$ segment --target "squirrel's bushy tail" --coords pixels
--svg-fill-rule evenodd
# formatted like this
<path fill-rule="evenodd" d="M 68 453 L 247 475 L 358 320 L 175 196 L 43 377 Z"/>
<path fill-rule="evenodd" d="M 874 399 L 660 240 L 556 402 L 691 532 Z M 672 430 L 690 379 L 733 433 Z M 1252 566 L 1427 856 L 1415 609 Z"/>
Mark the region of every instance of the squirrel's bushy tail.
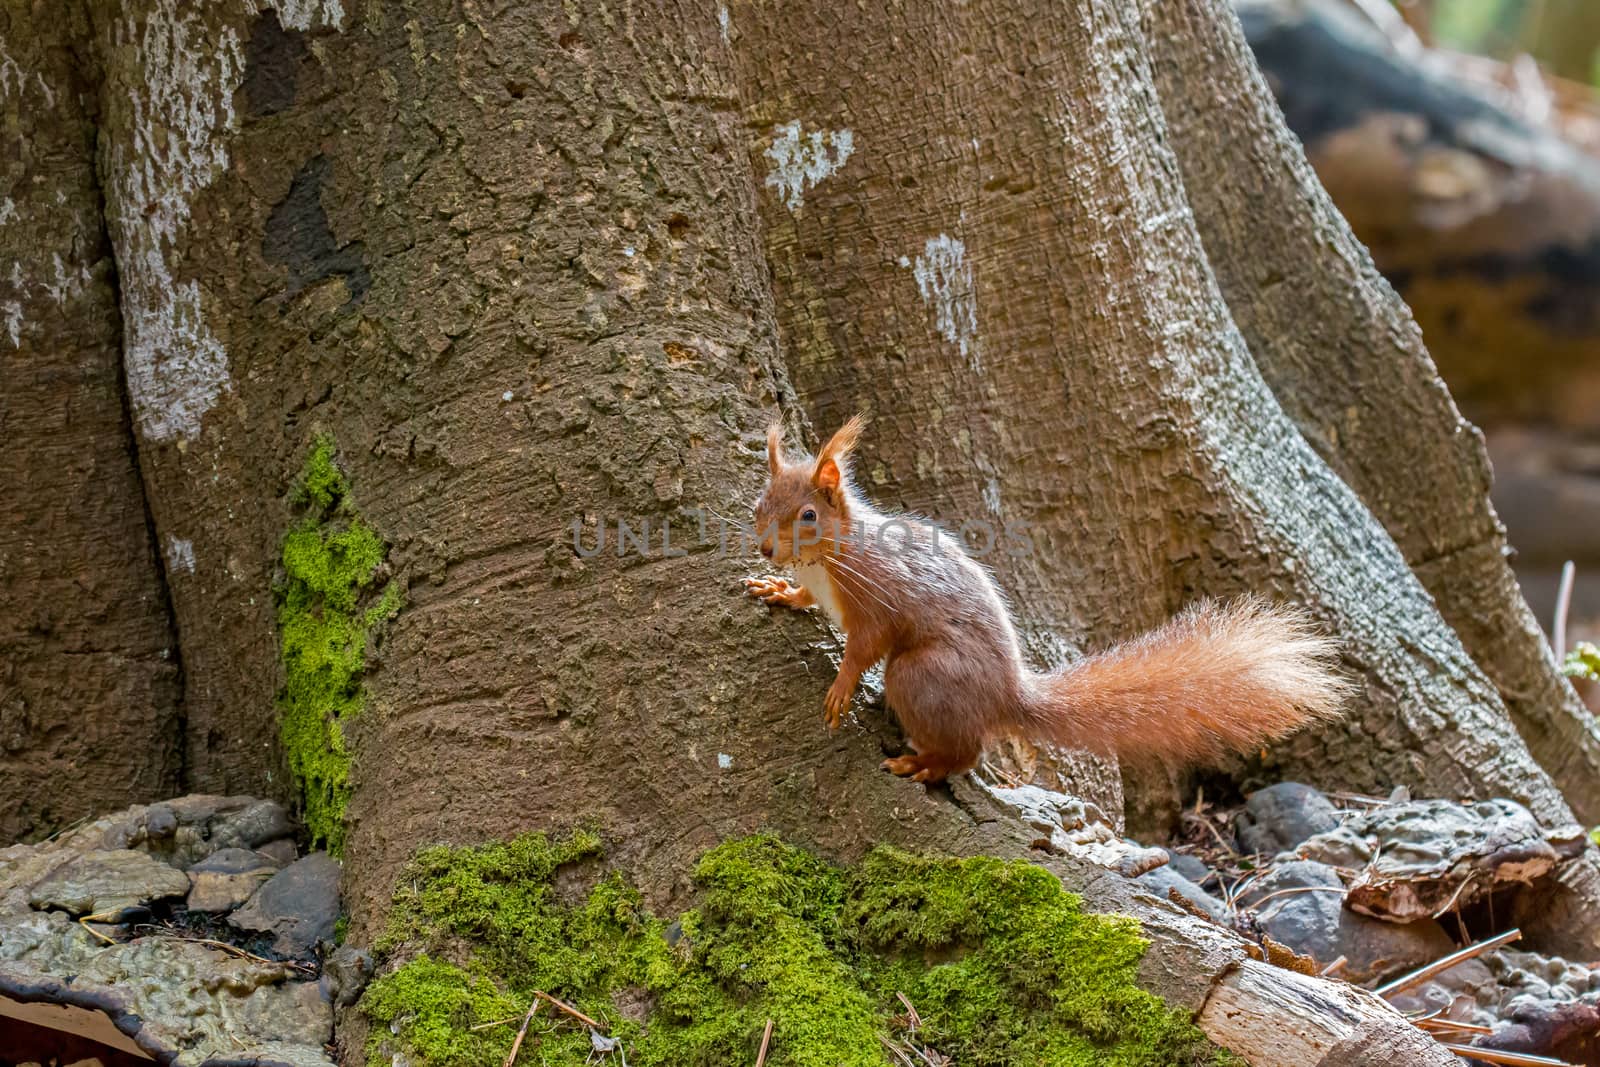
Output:
<path fill-rule="evenodd" d="M 1024 690 L 1025 732 L 1060 745 L 1117 754 L 1137 760 L 1154 757 L 1176 763 L 1209 762 L 1250 749 L 1312 721 L 1335 716 L 1350 685 L 1334 669 L 1336 642 L 1315 632 L 1306 615 L 1269 606 L 1257 598 L 1246 598 L 1226 604 L 1208 601 L 1195 604 L 1168 623 L 1132 641 L 1049 674 L 1028 674 Z"/>

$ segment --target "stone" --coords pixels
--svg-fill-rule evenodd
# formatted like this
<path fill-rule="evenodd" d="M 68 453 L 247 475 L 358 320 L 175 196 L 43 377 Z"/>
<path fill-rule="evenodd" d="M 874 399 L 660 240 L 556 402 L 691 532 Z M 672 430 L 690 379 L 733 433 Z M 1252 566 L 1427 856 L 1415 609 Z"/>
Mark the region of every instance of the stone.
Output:
<path fill-rule="evenodd" d="M 1531 883 L 1551 873 L 1565 859 L 1580 854 L 1588 843 L 1581 827 L 1573 825 L 1544 830 L 1524 807 L 1501 798 L 1466 805 L 1444 800 L 1406 801 L 1348 817 L 1338 828 L 1303 841 L 1295 851 L 1301 857 L 1361 872 L 1348 887 L 1347 906 L 1374 917 L 1402 923 L 1426 919 L 1446 908 L 1462 906 L 1508 883 Z"/>
<path fill-rule="evenodd" d="M 95 939 L 79 924 L 60 911 L 31 911 L 0 917 L 0 963 L 18 963 L 30 968 L 73 973 L 102 948 L 104 944 Z"/>
<path fill-rule="evenodd" d="M 187 903 L 190 910 L 209 912 L 229 911 L 248 901 L 258 888 L 279 870 L 280 865 L 261 853 L 239 848 L 224 848 L 190 867 L 187 873 L 190 885 Z"/>
<path fill-rule="evenodd" d="M 275 934 L 274 951 L 296 958 L 306 958 L 317 943 L 332 940 L 339 909 L 338 887 L 340 871 L 339 863 L 323 852 L 313 852 L 276 873 L 255 892 L 247 903 L 229 916 L 229 923 L 239 928 Z"/>
<path fill-rule="evenodd" d="M 322 980 L 326 996 L 338 1007 L 348 1007 L 357 1001 L 373 973 L 373 961 L 370 952 L 351 945 L 343 945 L 330 954 L 324 963 Z"/>
<path fill-rule="evenodd" d="M 250 847 L 292 833 L 292 825 L 282 805 L 252 797 L 192 794 L 145 806 L 135 806 L 91 824 L 88 829 L 100 840 L 91 846 L 106 849 L 135 849 L 147 851 L 182 871 L 222 847 Z"/>
<path fill-rule="evenodd" d="M 1280 782 L 1251 794 L 1236 821 L 1235 832 L 1243 851 L 1273 856 L 1292 849 L 1313 836 L 1336 829 L 1339 824 L 1339 812 L 1319 790 L 1297 782 Z"/>
<path fill-rule="evenodd" d="M 1203 886 L 1206 880 L 1214 875 L 1214 871 L 1203 861 L 1197 857 L 1185 853 L 1169 850 L 1169 864 L 1174 871 L 1198 886 Z"/>
<path fill-rule="evenodd" d="M 282 838 L 257 846 L 255 851 L 270 858 L 280 867 L 285 867 L 295 862 L 299 855 L 298 850 L 292 838 Z"/>
<path fill-rule="evenodd" d="M 133 1024 L 139 1043 L 160 1062 L 293 1064 L 299 1067 L 331 1067 L 323 1047 L 332 1034 L 332 1006 L 322 997 L 317 981 L 302 980 L 289 965 L 240 958 L 204 944 L 155 935 L 109 946 L 93 942 L 80 930 L 61 956 L 47 955 L 44 950 L 52 938 L 33 936 L 38 948 L 12 961 L 0 955 L 0 996 L 23 992 L 28 999 L 92 1005 Z M 57 914 L 58 926 L 77 927 Z"/>
<path fill-rule="evenodd" d="M 1160 899 L 1170 901 L 1169 893 L 1173 890 L 1220 923 L 1226 923 L 1226 907 L 1223 902 L 1206 891 L 1169 864 L 1151 870 L 1139 875 L 1135 880 L 1141 886 L 1146 888 Z"/>
<path fill-rule="evenodd" d="M 1600 1006 L 1591 1003 L 1522 997 L 1508 1004 L 1504 1020 L 1492 1033 L 1475 1042 L 1476 1047 L 1544 1056 L 1582 1049 L 1594 1049 L 1596 1036 L 1600 1036 Z M 1546 1059 L 1550 1063 L 1565 1062 L 1574 1057 L 1562 1053 L 1558 1059 Z"/>
<path fill-rule="evenodd" d="M 1110 820 L 1096 804 L 1031 785 L 1007 787 L 993 785 L 974 777 L 973 783 L 994 800 L 1014 812 L 1021 821 L 1039 835 L 1037 845 L 1081 858 L 1131 878 L 1168 863 L 1166 850 L 1120 839 Z"/>
<path fill-rule="evenodd" d="M 264 843 L 289 836 L 294 830 L 286 808 L 276 802 L 264 800 L 255 800 L 241 810 L 223 813 L 211 823 L 210 838 L 215 848 L 236 847 L 253 848 Z"/>
<path fill-rule="evenodd" d="M 0 916 L 30 912 L 29 896 L 31 889 L 54 871 L 72 860 L 78 853 L 58 846 L 56 842 L 49 842 L 37 846 L 15 845 L 0 849 Z"/>
<path fill-rule="evenodd" d="M 1583 965 L 1552 956 L 1502 947 L 1483 958 L 1497 981 L 1502 998 L 1502 1007 L 1509 1016 L 1511 1001 L 1524 998 L 1539 1001 L 1569 1001 L 1587 994 L 1593 987 L 1595 972 Z"/>
<path fill-rule="evenodd" d="M 156 804 L 150 807 L 145 815 L 145 831 L 148 839 L 160 840 L 173 836 L 179 825 L 177 817 L 171 808 L 165 805 Z"/>
<path fill-rule="evenodd" d="M 1351 911 L 1344 906 L 1345 886 L 1336 869 L 1310 860 L 1280 863 L 1249 885 L 1239 898 L 1239 908 L 1253 910 L 1260 929 L 1270 937 L 1326 966 L 1342 955 L 1348 960 L 1341 975 L 1356 983 L 1393 976 L 1449 954 L 1456 946 L 1436 921 L 1430 918 L 1406 924 L 1383 922 Z"/>
<path fill-rule="evenodd" d="M 155 901 L 186 895 L 190 883 L 184 873 L 146 853 L 134 850 L 94 850 L 84 853 L 53 871 L 33 887 L 29 895 L 29 904 L 36 909 L 62 909 L 75 915 L 98 914 L 118 914 L 129 908 L 143 906 Z"/>

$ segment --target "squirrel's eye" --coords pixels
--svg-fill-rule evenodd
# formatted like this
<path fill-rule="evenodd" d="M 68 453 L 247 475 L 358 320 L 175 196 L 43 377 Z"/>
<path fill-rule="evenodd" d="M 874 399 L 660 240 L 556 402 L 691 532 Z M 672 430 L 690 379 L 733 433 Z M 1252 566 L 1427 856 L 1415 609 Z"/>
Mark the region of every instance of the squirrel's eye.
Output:
<path fill-rule="evenodd" d="M 815 522 L 817 518 L 817 514 L 815 510 L 811 508 L 807 508 L 802 511 L 800 518 L 804 522 Z"/>

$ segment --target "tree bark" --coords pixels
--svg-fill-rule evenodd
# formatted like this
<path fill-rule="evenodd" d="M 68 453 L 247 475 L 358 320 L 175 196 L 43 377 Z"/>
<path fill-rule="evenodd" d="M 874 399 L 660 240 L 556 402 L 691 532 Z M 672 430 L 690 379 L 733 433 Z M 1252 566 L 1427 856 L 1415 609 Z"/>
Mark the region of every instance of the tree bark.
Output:
<path fill-rule="evenodd" d="M 1209 17 L 1204 3 L 1149 4 L 1163 104 L 1191 205 L 1219 285 L 1265 380 L 1312 447 L 1384 525 L 1441 614 L 1494 685 L 1531 752 L 1585 823 L 1600 821 L 1600 731 L 1555 663 L 1549 644 L 1516 587 L 1503 529 L 1489 501 L 1490 470 L 1480 433 L 1463 419 L 1431 362 L 1417 326 L 1329 199 L 1269 95 L 1236 22 Z M 1251 85 L 1252 91 L 1224 95 L 1208 91 L 1206 81 L 1225 71 L 1226 81 Z"/>
<path fill-rule="evenodd" d="M 1088 5 L 1046 21 L 1022 5 L 884 12 L 881 28 L 797 8 L 736 30 L 757 165 L 774 162 L 796 116 L 820 132 L 848 126 L 853 153 L 839 174 L 794 198 L 764 199 L 779 316 L 799 398 L 830 425 L 864 400 L 878 416 L 862 468 L 900 494 L 887 499 L 942 515 L 988 514 L 1032 526 L 1045 547 L 1022 566 L 1002 563 L 1003 582 L 1031 619 L 1070 638 L 1120 636 L 1156 624 L 1188 598 L 1262 588 L 1313 606 L 1344 639 L 1348 663 L 1367 683 L 1345 727 L 1315 732 L 1286 748 L 1285 768 L 1309 780 L 1380 792 L 1404 782 L 1420 794 L 1518 796 L 1547 819 L 1569 820 L 1567 805 L 1512 730 L 1500 702 L 1375 518 L 1306 443 L 1260 375 L 1215 278 L 1240 266 L 1209 264 L 1158 95 L 1143 27 L 1119 5 Z M 1233 22 L 1223 4 L 1191 3 L 1189 18 L 1211 26 Z M 1214 209 L 1247 215 L 1246 198 L 1237 195 Z M 1488 513 L 1478 480 L 1470 506 Z"/>
<path fill-rule="evenodd" d="M 0 146 L 0 427 L 0 657 L 0 837 L 9 840 L 53 830 L 95 812 L 172 795 L 183 787 L 180 659 L 168 612 L 162 564 L 156 555 L 136 467 L 137 448 L 124 407 L 115 270 L 103 226 L 95 165 L 96 121 L 92 66 L 80 62 L 88 38 L 86 14 L 79 3 L 11 3 L 0 22 Z M 181 570 L 186 556 L 182 543 L 166 544 L 171 565 Z"/>

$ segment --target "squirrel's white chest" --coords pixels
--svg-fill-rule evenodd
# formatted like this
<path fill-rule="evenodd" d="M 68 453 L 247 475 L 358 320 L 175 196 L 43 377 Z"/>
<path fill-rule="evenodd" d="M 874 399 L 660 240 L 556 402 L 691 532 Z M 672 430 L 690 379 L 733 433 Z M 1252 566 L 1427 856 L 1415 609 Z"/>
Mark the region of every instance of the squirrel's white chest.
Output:
<path fill-rule="evenodd" d="M 842 610 L 831 579 L 825 566 L 820 562 L 798 565 L 794 572 L 800 585 L 810 592 L 833 625 L 842 632 L 846 630 Z"/>

